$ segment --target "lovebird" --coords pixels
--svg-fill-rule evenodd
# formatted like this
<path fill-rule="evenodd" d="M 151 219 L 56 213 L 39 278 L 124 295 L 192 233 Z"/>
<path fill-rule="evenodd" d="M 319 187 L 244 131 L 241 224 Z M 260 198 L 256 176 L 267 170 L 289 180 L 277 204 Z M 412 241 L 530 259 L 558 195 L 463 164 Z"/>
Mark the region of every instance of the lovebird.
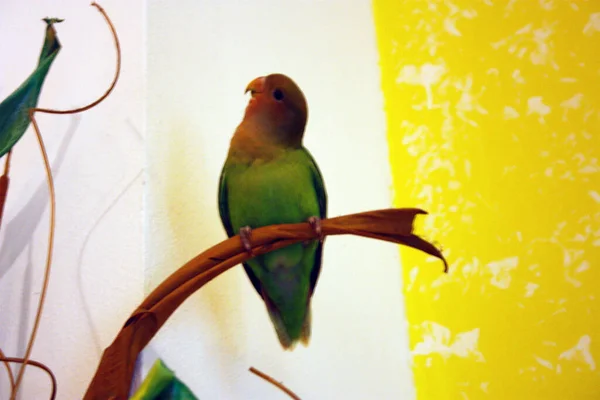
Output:
<path fill-rule="evenodd" d="M 304 94 L 292 79 L 282 74 L 271 74 L 253 79 L 244 90 L 251 95 L 242 120 L 231 139 L 229 151 L 220 176 L 218 200 L 221 221 L 229 238 L 239 233 L 244 248 L 251 254 L 251 229 L 274 224 L 309 222 L 317 238 L 303 243 L 298 243 L 248 260 L 242 264 L 250 281 L 264 302 L 280 343 L 284 350 L 292 350 L 299 340 L 304 346 L 308 346 L 311 332 L 311 301 L 320 272 L 324 239 L 321 230 L 321 220 L 327 216 L 327 196 L 322 175 L 313 157 L 303 145 L 303 138 L 308 115 L 307 104 Z"/>

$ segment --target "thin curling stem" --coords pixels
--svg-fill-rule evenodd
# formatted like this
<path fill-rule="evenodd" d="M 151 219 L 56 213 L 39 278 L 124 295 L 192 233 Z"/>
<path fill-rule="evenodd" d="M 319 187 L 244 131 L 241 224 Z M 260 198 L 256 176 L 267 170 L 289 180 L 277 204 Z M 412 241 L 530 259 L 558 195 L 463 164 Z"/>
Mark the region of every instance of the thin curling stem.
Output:
<path fill-rule="evenodd" d="M 120 74 L 121 60 L 121 54 L 119 40 L 115 29 L 110 19 L 102 7 L 94 2 L 91 5 L 97 8 L 104 17 L 111 30 L 114 40 L 117 53 L 117 67 L 113 81 L 108 90 L 99 98 L 86 106 L 70 110 L 58 110 L 39 108 L 33 108 L 29 110 L 29 116 L 38 140 L 45 167 L 50 199 L 50 222 L 48 240 L 48 246 L 44 279 L 33 327 L 23 360 L 23 364 L 18 373 L 14 389 L 11 394 L 10 400 L 15 400 L 26 366 L 28 365 L 35 339 L 38 330 L 49 281 L 54 241 L 56 204 L 54 185 L 51 168 L 40 130 L 34 115 L 36 111 L 51 114 L 73 114 L 88 110 L 101 102 L 111 93 L 117 82 Z"/>
<path fill-rule="evenodd" d="M 34 360 L 27 360 L 26 364 L 34 366 L 39 368 L 45 371 L 49 375 L 51 383 L 52 391 L 51 389 L 50 400 L 56 400 L 57 385 L 57 381 L 55 376 L 49 367 L 42 363 Z M 0 356 L 0 362 L 7 363 L 17 363 L 24 364 L 25 360 L 22 358 L 8 357 Z"/>
<path fill-rule="evenodd" d="M 295 400 L 302 400 L 297 395 L 285 386 L 280 382 L 276 381 L 275 379 L 251 366 L 248 370 L 278 388 L 285 393 L 291 398 Z"/>
<path fill-rule="evenodd" d="M 6 360 L 6 357 L 0 348 L 0 358 L 5 366 L 7 371 L 11 392 L 14 390 L 15 385 L 14 376 L 10 367 L 9 363 L 10 362 Z"/>

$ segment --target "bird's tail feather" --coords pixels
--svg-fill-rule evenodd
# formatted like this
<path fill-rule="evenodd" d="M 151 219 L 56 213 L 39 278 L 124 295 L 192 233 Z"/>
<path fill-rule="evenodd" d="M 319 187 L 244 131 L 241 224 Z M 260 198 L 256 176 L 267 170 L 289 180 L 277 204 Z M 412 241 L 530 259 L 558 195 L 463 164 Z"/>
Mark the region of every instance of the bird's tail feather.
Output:
<path fill-rule="evenodd" d="M 299 340 L 305 347 L 309 344 L 311 329 L 311 318 L 310 305 L 307 305 L 306 314 L 299 337 L 293 338 L 290 335 L 286 327 L 279 311 L 275 305 L 263 291 L 263 297 L 270 319 L 273 324 L 280 343 L 284 350 L 293 350 Z"/>
<path fill-rule="evenodd" d="M 302 330 L 300 340 L 302 344 L 306 347 L 308 347 L 310 341 L 312 316 L 310 304 L 307 307 L 306 314 L 302 328 Z"/>

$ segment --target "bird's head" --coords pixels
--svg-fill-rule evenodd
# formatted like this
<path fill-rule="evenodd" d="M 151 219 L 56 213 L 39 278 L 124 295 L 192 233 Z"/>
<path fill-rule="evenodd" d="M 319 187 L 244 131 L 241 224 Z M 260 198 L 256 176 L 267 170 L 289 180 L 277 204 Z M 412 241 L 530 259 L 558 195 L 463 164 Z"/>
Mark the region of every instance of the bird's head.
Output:
<path fill-rule="evenodd" d="M 245 93 L 249 92 L 251 97 L 246 108 L 244 119 L 257 123 L 270 134 L 275 135 L 274 139 L 288 145 L 296 146 L 301 143 L 308 116 L 307 103 L 303 93 L 295 82 L 284 74 L 271 74 L 266 76 L 259 77 L 251 81 L 246 88 Z"/>

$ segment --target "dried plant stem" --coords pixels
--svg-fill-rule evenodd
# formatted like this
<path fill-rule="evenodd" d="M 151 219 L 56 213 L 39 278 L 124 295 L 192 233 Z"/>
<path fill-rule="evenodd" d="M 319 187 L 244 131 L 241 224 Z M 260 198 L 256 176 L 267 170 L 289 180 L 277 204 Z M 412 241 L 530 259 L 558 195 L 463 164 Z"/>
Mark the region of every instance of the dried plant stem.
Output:
<path fill-rule="evenodd" d="M 34 360 L 28 360 L 26 361 L 22 358 L 7 357 L 1 356 L 0 361 L 4 363 L 19 363 L 23 364 L 25 363 L 39 368 L 45 371 L 49 375 L 51 382 L 52 389 L 50 397 L 50 400 L 54 400 L 56 398 L 57 384 L 56 378 L 49 367 L 42 363 Z"/>
<path fill-rule="evenodd" d="M 8 190 L 9 183 L 9 179 L 10 163 L 12 155 L 12 149 L 8 151 L 6 156 L 4 172 L 2 176 L 0 176 L 0 226 L 1 228 L 2 219 L 6 201 Z"/>
<path fill-rule="evenodd" d="M 97 8 L 104 17 L 112 32 L 117 52 L 117 67 L 113 81 L 108 90 L 99 98 L 86 106 L 70 110 L 59 110 L 39 108 L 33 108 L 29 110 L 29 117 L 32 123 L 39 144 L 45 167 L 50 199 L 50 219 L 48 241 L 48 246 L 43 283 L 33 327 L 31 333 L 23 360 L 23 364 L 18 373 L 14 388 L 11 394 L 10 400 L 15 400 L 26 366 L 30 364 L 29 360 L 38 330 L 47 291 L 51 267 L 54 241 L 56 205 L 54 184 L 50 164 L 39 127 L 35 118 L 35 113 L 40 112 L 52 114 L 73 114 L 88 110 L 103 101 L 113 90 L 120 74 L 121 56 L 119 41 L 116 31 L 110 19 L 102 7 L 96 3 L 90 4 Z"/>
<path fill-rule="evenodd" d="M 9 380 L 11 391 L 14 390 L 15 385 L 14 376 L 10 367 L 9 363 L 6 359 L 6 357 L 0 348 L 0 359 L 2 359 L 2 361 L 6 368 Z"/>
<path fill-rule="evenodd" d="M 4 175 L 8 175 L 10 170 L 10 163 L 12 156 L 12 149 L 10 149 L 7 154 L 5 161 Z"/>
<path fill-rule="evenodd" d="M 121 49 L 117 33 L 112 22 L 102 7 L 94 1 L 91 5 L 97 8 L 104 17 L 111 30 L 113 36 L 117 54 L 116 65 L 116 71 L 112 82 L 110 86 L 104 94 L 96 100 L 82 107 L 69 110 L 61 110 L 38 108 L 35 109 L 36 112 L 40 112 L 52 114 L 74 114 L 88 110 L 94 107 L 108 97 L 116 85 L 120 75 L 121 63 Z"/>
<path fill-rule="evenodd" d="M 295 400 L 302 400 L 297 395 L 285 386 L 280 382 L 276 381 L 275 379 L 251 366 L 249 369 L 250 373 L 251 372 L 265 380 L 278 388 L 282 391 L 286 393 L 289 397 Z"/>
<path fill-rule="evenodd" d="M 55 211 L 56 207 L 55 200 L 55 191 L 51 168 L 47 154 L 37 122 L 34 116 L 35 109 L 31 109 L 29 113 L 40 148 L 44 163 L 46 174 L 50 200 L 50 216 L 48 244 L 45 269 L 44 273 L 43 284 L 38 303 L 38 308 L 35 317 L 33 326 L 28 343 L 25 354 L 23 358 L 24 361 L 18 373 L 14 389 L 11 395 L 11 400 L 15 399 L 21 382 L 26 365 L 29 364 L 29 359 L 38 330 L 47 291 L 50 273 L 54 241 L 55 223 Z"/>

